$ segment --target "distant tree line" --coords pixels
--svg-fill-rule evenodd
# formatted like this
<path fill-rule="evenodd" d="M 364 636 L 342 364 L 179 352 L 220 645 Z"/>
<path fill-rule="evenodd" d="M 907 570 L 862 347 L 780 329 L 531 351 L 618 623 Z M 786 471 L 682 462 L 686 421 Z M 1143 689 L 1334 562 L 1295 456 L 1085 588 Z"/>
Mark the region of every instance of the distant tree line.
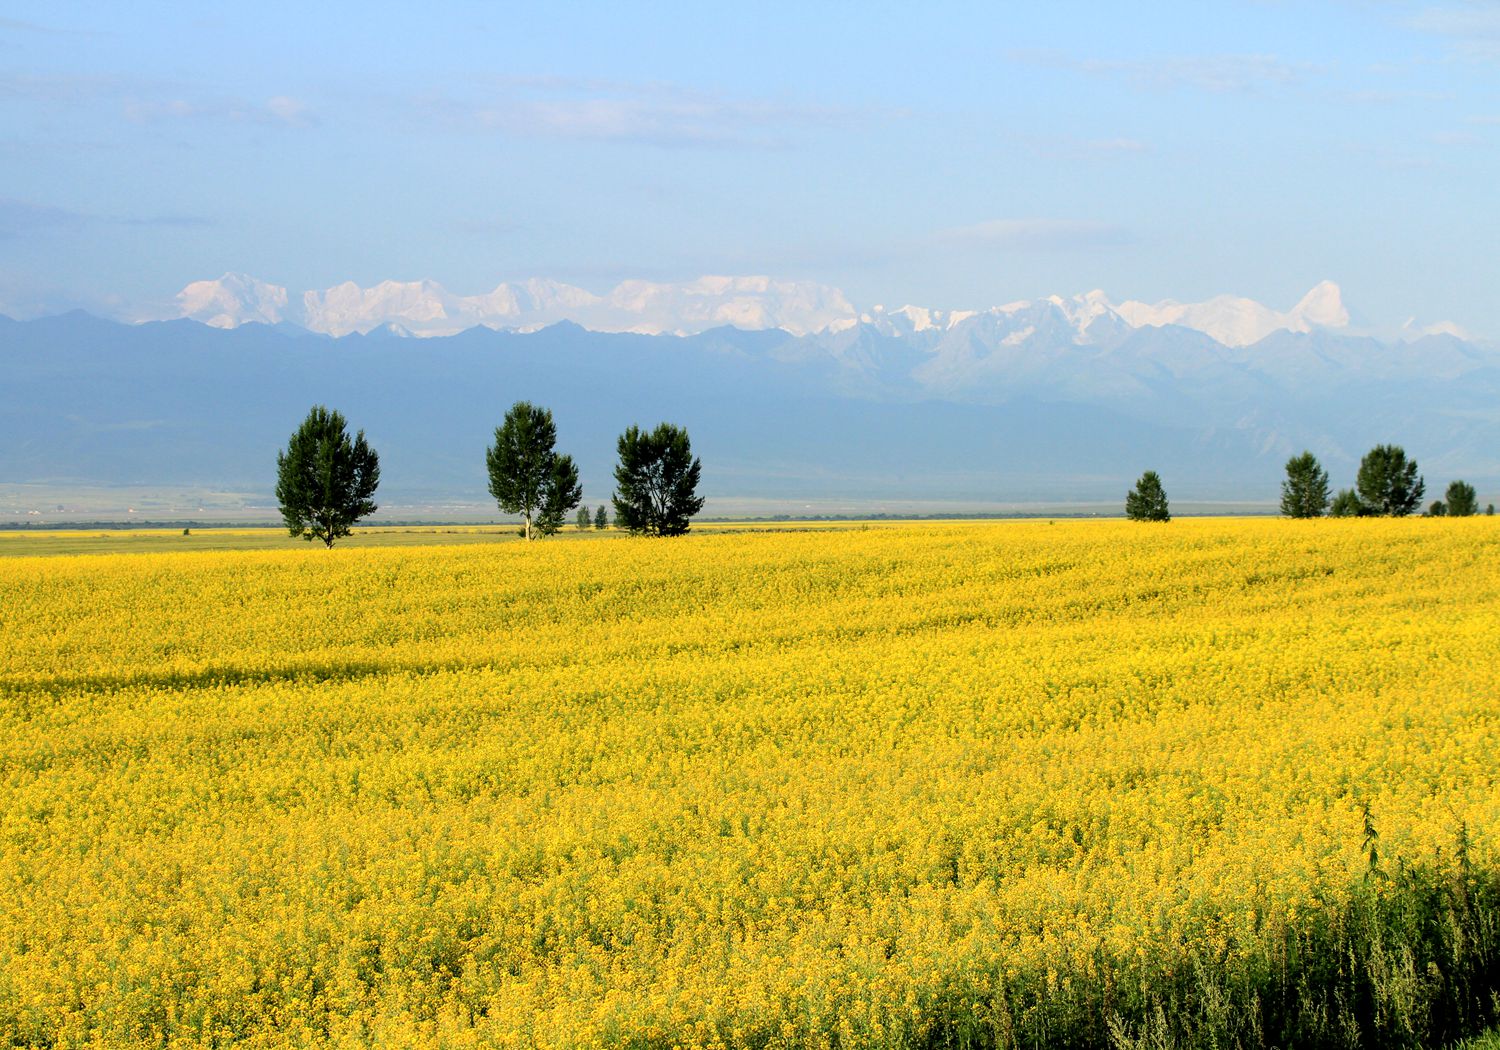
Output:
<path fill-rule="evenodd" d="M 1285 465 L 1286 476 L 1281 487 L 1280 513 L 1292 518 L 1389 516 L 1404 517 L 1420 511 L 1426 485 L 1415 460 L 1409 459 L 1401 446 L 1377 445 L 1364 456 L 1357 473 L 1355 487 L 1331 495 L 1328 475 L 1310 450 L 1290 458 Z M 1131 520 L 1164 522 L 1170 520 L 1166 495 L 1160 477 L 1153 471 L 1146 471 L 1126 497 L 1125 512 Z M 1480 513 L 1474 486 L 1460 479 L 1449 483 L 1443 499 L 1432 502 L 1423 516 L 1470 516 Z M 1490 503 L 1483 512 L 1492 516 L 1496 508 Z"/>
<path fill-rule="evenodd" d="M 1408 459 L 1402 446 L 1375 446 L 1361 461 L 1353 489 L 1345 489 L 1333 496 L 1328 483 L 1328 473 L 1310 451 L 1287 460 L 1287 476 L 1281 485 L 1281 513 L 1290 517 L 1406 517 L 1421 509 L 1427 485 L 1413 459 Z M 1167 494 L 1156 471 L 1146 471 L 1125 496 L 1125 516 L 1138 522 L 1164 522 L 1173 518 L 1167 509 Z M 1479 497 L 1470 481 L 1451 481 L 1442 499 L 1434 499 L 1423 514 L 1429 517 L 1468 517 L 1479 513 Z M 1484 508 L 1486 514 L 1496 514 L 1496 504 Z"/>
<path fill-rule="evenodd" d="M 330 547 L 338 539 L 349 535 L 352 524 L 378 509 L 372 499 L 379 479 L 378 458 L 361 431 L 351 440 L 344 416 L 321 405 L 315 406 L 278 456 L 276 493 L 283 520 L 292 536 L 320 540 Z M 577 466 L 571 456 L 556 452 L 556 426 L 550 410 L 520 400 L 507 412 L 484 456 L 491 494 L 504 512 L 521 516 L 521 533 L 528 541 L 557 533 L 575 507 L 577 528 L 602 530 L 609 526 L 609 513 L 603 503 L 592 514 L 583 506 Z M 705 502 L 696 492 L 701 479 L 702 462 L 693 455 L 686 429 L 664 421 L 650 432 L 632 425 L 617 440 L 616 488 L 611 498 L 616 526 L 638 535 L 672 536 L 685 534 Z"/>
<path fill-rule="evenodd" d="M 378 458 L 361 431 L 351 440 L 342 414 L 316 405 L 277 457 L 277 499 L 290 535 L 320 540 L 330 548 L 357 520 L 377 510 L 373 497 L 379 478 Z M 574 509 L 577 530 L 606 529 L 611 519 L 604 503 L 592 513 L 583 505 L 578 469 L 572 457 L 556 451 L 556 427 L 550 410 L 519 400 L 506 414 L 485 454 L 490 493 L 503 511 L 522 517 L 521 533 L 528 541 L 557 533 Z M 614 526 L 638 535 L 671 536 L 684 534 L 705 503 L 696 492 L 701 479 L 701 461 L 693 456 L 686 429 L 666 422 L 648 431 L 633 425 L 618 437 L 612 503 Z M 1382 444 L 1371 449 L 1361 460 L 1354 487 L 1332 494 L 1327 473 L 1310 450 L 1288 459 L 1281 488 L 1280 513 L 1291 518 L 1390 516 L 1403 517 L 1419 511 L 1427 487 L 1417 465 L 1400 446 Z M 1125 513 L 1133 521 L 1169 522 L 1169 502 L 1160 475 L 1148 469 L 1126 495 Z M 1479 513 L 1476 491 L 1467 481 L 1453 480 L 1424 516 L 1465 517 Z"/>
<path fill-rule="evenodd" d="M 1404 517 L 1419 512 L 1427 487 L 1416 463 L 1400 446 L 1383 444 L 1373 448 L 1363 457 L 1357 473 L 1355 487 L 1330 495 L 1329 478 L 1312 452 L 1306 451 L 1286 462 L 1286 477 L 1282 484 L 1281 513 L 1292 518 L 1385 516 Z M 1470 516 L 1480 513 L 1475 488 L 1464 480 L 1454 480 L 1448 485 L 1443 499 L 1434 501 L 1424 513 L 1428 516 Z M 1491 503 L 1485 513 L 1494 514 L 1494 508 Z"/>

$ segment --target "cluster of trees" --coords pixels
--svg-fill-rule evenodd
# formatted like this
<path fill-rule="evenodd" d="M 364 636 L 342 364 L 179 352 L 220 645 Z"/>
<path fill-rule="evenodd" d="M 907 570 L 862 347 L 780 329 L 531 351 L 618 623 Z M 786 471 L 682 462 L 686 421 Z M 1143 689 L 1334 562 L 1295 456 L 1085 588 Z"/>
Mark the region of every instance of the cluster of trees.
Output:
<path fill-rule="evenodd" d="M 609 521 L 605 505 L 600 504 L 592 514 L 587 507 L 580 507 L 577 512 L 576 525 L 580 531 L 590 529 L 602 530 L 608 527 Z"/>
<path fill-rule="evenodd" d="M 351 440 L 343 415 L 320 405 L 313 408 L 278 457 L 276 494 L 283 519 L 292 536 L 321 540 L 327 546 L 348 535 L 354 523 L 378 509 L 373 498 L 379 479 L 378 457 L 360 430 Z M 600 504 L 592 515 L 583 507 L 578 470 L 571 456 L 556 451 L 556 427 L 550 410 L 520 400 L 506 414 L 485 457 L 490 492 L 503 511 L 522 516 L 522 534 L 528 540 L 556 533 L 576 507 L 578 528 L 605 529 L 610 522 L 605 506 Z M 686 429 L 664 422 L 649 432 L 632 425 L 618 438 L 613 503 L 615 525 L 636 534 L 664 536 L 683 535 L 705 502 L 696 492 L 701 478 L 701 461 L 693 456 Z"/>
<path fill-rule="evenodd" d="M 1306 451 L 1285 463 L 1286 476 L 1281 489 L 1281 514 L 1294 518 L 1377 516 L 1407 516 L 1420 510 L 1426 482 L 1400 445 L 1378 445 L 1365 455 L 1358 470 L 1355 487 L 1332 495 L 1328 475 L 1312 452 Z M 1158 474 L 1147 470 L 1126 497 L 1125 512 L 1132 521 L 1170 521 L 1167 497 Z M 1474 487 L 1461 479 L 1449 483 L 1443 499 L 1432 502 L 1424 513 L 1429 516 L 1471 516 L 1480 512 Z M 1495 507 L 1490 503 L 1484 513 L 1494 515 Z"/>
<path fill-rule="evenodd" d="M 1357 474 L 1355 487 L 1331 495 L 1328 475 L 1312 452 L 1306 451 L 1286 462 L 1286 478 L 1282 484 L 1281 512 L 1294 518 L 1381 516 L 1407 516 L 1420 511 L 1426 487 L 1416 461 L 1408 458 L 1403 448 L 1396 445 L 1377 445 L 1363 457 Z M 1434 501 L 1425 512 L 1432 516 L 1470 516 L 1479 513 L 1476 491 L 1472 485 L 1462 480 L 1455 480 L 1448 485 L 1443 499 Z M 1492 515 L 1495 508 L 1491 503 L 1485 512 Z"/>

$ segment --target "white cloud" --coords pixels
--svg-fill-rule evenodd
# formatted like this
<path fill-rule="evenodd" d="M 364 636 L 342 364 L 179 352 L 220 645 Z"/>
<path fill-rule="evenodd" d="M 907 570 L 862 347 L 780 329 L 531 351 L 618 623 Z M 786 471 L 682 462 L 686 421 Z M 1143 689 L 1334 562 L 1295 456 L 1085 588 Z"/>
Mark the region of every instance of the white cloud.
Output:
<path fill-rule="evenodd" d="M 305 103 L 298 99 L 283 95 L 271 97 L 265 104 L 265 111 L 276 119 L 284 123 L 296 126 L 306 126 L 316 122 Z"/>

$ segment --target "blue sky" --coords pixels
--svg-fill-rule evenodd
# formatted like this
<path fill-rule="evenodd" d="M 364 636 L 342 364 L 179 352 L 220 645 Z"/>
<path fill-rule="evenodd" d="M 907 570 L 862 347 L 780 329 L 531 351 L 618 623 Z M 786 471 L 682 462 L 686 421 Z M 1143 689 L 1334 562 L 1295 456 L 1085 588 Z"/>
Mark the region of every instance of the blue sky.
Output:
<path fill-rule="evenodd" d="M 107 313 L 167 299 L 188 281 L 240 270 L 293 289 L 429 277 L 464 295 L 535 275 L 603 289 L 628 276 L 672 281 L 708 273 L 766 273 L 838 284 L 856 303 L 966 308 L 1103 287 L 1114 299 L 1195 299 L 1232 291 L 1284 309 L 1321 278 L 1339 281 L 1355 317 L 1373 325 L 1449 319 L 1481 335 L 1500 338 L 1500 3 L 898 5 L 525 4 L 122 4 L 54 2 L 0 6 L 0 311 L 22 316 L 80 305 Z"/>

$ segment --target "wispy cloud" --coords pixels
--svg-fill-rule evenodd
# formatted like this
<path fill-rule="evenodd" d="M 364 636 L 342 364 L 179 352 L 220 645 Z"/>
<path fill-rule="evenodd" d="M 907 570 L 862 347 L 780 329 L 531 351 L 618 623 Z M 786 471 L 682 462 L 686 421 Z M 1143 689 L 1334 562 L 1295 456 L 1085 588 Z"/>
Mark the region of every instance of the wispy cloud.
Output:
<path fill-rule="evenodd" d="M 1458 147 L 1476 145 L 1484 141 L 1479 135 L 1471 131 L 1459 130 L 1438 130 L 1430 134 L 1430 140 L 1437 145 Z"/>
<path fill-rule="evenodd" d="M 1411 26 L 1418 30 L 1446 38 L 1454 54 L 1459 57 L 1484 61 L 1500 61 L 1500 3 L 1477 0 L 1468 4 L 1430 7 L 1420 12 L 1410 20 Z"/>
<path fill-rule="evenodd" d="M 260 101 L 218 93 L 209 88 L 150 78 L 113 75 L 43 74 L 9 72 L 0 74 L 0 100 L 29 103 L 52 108 L 90 105 L 116 107 L 123 118 L 136 123 L 188 120 L 308 127 L 320 122 L 306 101 L 282 93 Z"/>
<path fill-rule="evenodd" d="M 1029 250 L 1062 250 L 1129 245 L 1138 239 L 1130 230 L 1117 224 L 1084 220 L 1064 220 L 1031 218 L 989 220 L 968 226 L 949 229 L 937 234 L 937 240 L 944 243 Z"/>
<path fill-rule="evenodd" d="M 284 123 L 296 126 L 307 126 L 318 122 L 304 101 L 285 95 L 276 95 L 267 100 L 264 107 L 266 112 L 272 117 Z"/>
<path fill-rule="evenodd" d="M 526 228 L 521 223 L 501 218 L 468 218 L 455 221 L 451 227 L 457 232 L 476 236 L 487 237 L 509 236 Z"/>
<path fill-rule="evenodd" d="M 98 215 L 50 205 L 16 199 L 0 198 L 0 241 L 76 231 L 103 226 L 139 227 L 162 229 L 199 229 L 214 226 L 213 220 L 201 216 L 174 214 L 139 217 Z"/>
<path fill-rule="evenodd" d="M 535 76 L 492 78 L 474 98 L 430 96 L 418 102 L 424 113 L 448 124 L 520 136 L 631 143 L 665 147 L 749 147 L 772 148 L 789 146 L 811 130 L 850 124 L 867 118 L 868 114 L 852 110 L 769 99 L 739 98 L 662 82 L 632 83 L 589 78 Z"/>
<path fill-rule="evenodd" d="M 90 218 L 84 214 L 61 208 L 12 199 L 0 199 L 0 240 L 6 240 L 48 232 L 80 228 L 89 222 Z"/>
<path fill-rule="evenodd" d="M 1104 160 L 1144 155 L 1151 152 L 1151 146 L 1143 140 L 1127 137 L 1086 139 L 1061 136 L 1032 137 L 1026 140 L 1037 155 L 1049 158 L 1069 160 Z"/>
<path fill-rule="evenodd" d="M 48 35 L 73 36 L 95 36 L 102 35 L 98 31 L 62 28 L 18 19 L 0 17 L 0 32 L 17 32 Z"/>
<path fill-rule="evenodd" d="M 62 74 L 40 74 L 20 72 L 0 72 L 0 100 L 55 106 L 83 104 L 123 96 L 131 91 L 156 86 L 156 82 L 141 79 L 106 75 Z"/>
<path fill-rule="evenodd" d="M 922 267 L 951 263 L 957 258 L 980 265 L 1002 253 L 1019 257 L 1069 251 L 1103 251 L 1131 246 L 1141 240 L 1137 232 L 1122 225 L 1101 221 L 1031 217 L 988 220 L 967 225 L 911 233 L 893 238 L 857 237 L 826 239 L 791 239 L 775 246 L 746 250 L 727 248 L 711 256 L 685 258 L 661 279 L 674 279 L 706 273 L 771 273 L 819 280 L 830 271 L 905 271 L 913 265 Z M 639 276 L 626 267 L 608 272 L 619 277 Z"/>
<path fill-rule="evenodd" d="M 118 218 L 101 220 L 125 226 L 186 230 L 212 228 L 218 224 L 213 220 L 202 216 L 177 214 L 166 214 L 139 218 Z"/>
<path fill-rule="evenodd" d="M 1342 101 L 1358 105 L 1383 106 L 1429 103 L 1446 103 L 1454 101 L 1455 96 L 1452 92 L 1375 89 L 1360 89 L 1340 92 L 1335 96 Z"/>
<path fill-rule="evenodd" d="M 1249 93 L 1299 86 L 1312 76 L 1325 72 L 1325 67 L 1308 63 L 1287 61 L 1270 54 L 1239 54 L 1167 57 L 1145 60 L 1080 58 L 1056 51 L 1012 51 L 1009 56 L 1012 61 L 1080 72 L 1091 75 L 1121 79 L 1141 89 L 1162 90 L 1194 89 L 1218 94 Z"/>
<path fill-rule="evenodd" d="M 149 123 L 163 121 L 200 121 L 310 127 L 319 122 L 304 102 L 288 96 L 275 96 L 263 102 L 253 102 L 238 98 L 193 99 L 182 97 L 131 97 L 124 100 L 124 113 L 127 119 L 137 123 Z"/>
<path fill-rule="evenodd" d="M 1430 156 L 1419 154 L 1407 149 L 1386 144 L 1358 143 L 1346 143 L 1342 148 L 1348 153 L 1384 169 L 1395 170 L 1418 170 L 1431 169 L 1438 166 L 1437 162 Z"/>

